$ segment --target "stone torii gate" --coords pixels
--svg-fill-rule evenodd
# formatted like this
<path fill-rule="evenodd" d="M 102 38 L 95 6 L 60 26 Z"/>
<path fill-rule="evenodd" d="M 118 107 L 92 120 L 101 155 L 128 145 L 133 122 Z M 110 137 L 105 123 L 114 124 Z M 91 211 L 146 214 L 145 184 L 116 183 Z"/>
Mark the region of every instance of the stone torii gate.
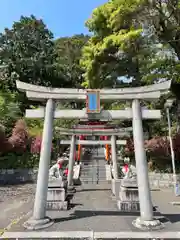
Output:
<path fill-rule="evenodd" d="M 118 180 L 118 169 L 116 151 L 116 145 L 126 145 L 126 140 L 116 140 L 116 136 L 127 137 L 131 136 L 130 135 L 128 131 L 124 131 L 124 129 L 101 129 L 97 130 L 95 129 L 70 129 L 58 128 L 60 135 L 72 135 L 72 136 L 71 140 L 62 140 L 61 139 L 60 144 L 70 144 L 71 148 L 70 147 L 69 167 L 68 182 L 68 186 L 72 186 L 73 172 L 74 156 L 75 146 L 76 144 L 87 145 L 103 145 L 107 144 L 111 145 L 112 151 L 111 156 L 112 154 L 112 160 L 114 168 L 114 178 Z M 111 140 L 79 140 L 75 139 L 74 141 L 75 136 L 83 134 L 87 136 L 102 136 L 106 135 L 107 136 L 111 136 Z"/>
<path fill-rule="evenodd" d="M 50 226 L 53 222 L 50 218 L 46 217 L 46 204 L 48 185 L 48 173 L 50 160 L 53 130 L 53 118 L 72 119 L 85 119 L 90 118 L 111 120 L 116 119 L 132 119 L 135 155 L 140 206 L 140 218 L 137 219 L 137 226 L 159 227 L 160 223 L 159 221 L 154 219 L 149 183 L 146 155 L 144 147 L 144 141 L 142 119 L 159 119 L 161 116 L 160 110 L 149 110 L 141 108 L 140 103 L 141 100 L 148 100 L 157 99 L 164 93 L 168 91 L 171 85 L 171 81 L 168 81 L 157 84 L 142 87 L 117 89 L 100 89 L 99 93 L 101 101 L 111 100 L 128 100 L 132 102 L 132 108 L 127 110 L 115 110 L 107 111 L 103 110 L 98 113 L 92 115 L 82 110 L 55 110 L 55 101 L 65 100 L 76 101 L 86 101 L 88 90 L 80 89 L 66 89 L 50 88 L 32 85 L 17 81 L 16 83 L 17 87 L 20 91 L 26 92 L 26 96 L 31 100 L 46 102 L 46 109 L 26 110 L 26 117 L 30 117 L 35 118 L 44 117 L 44 126 L 41 151 L 40 158 L 36 192 L 34 205 L 33 216 L 23 225 L 29 229 L 38 229 Z M 72 135 L 72 141 L 75 141 L 75 135 Z"/>

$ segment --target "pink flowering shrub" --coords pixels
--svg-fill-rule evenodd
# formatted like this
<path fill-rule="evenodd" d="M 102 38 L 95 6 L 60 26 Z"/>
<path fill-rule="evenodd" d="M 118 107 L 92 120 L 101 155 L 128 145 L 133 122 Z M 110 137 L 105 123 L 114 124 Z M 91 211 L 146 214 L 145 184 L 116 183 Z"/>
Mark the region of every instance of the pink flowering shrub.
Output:
<path fill-rule="evenodd" d="M 8 141 L 13 147 L 13 151 L 18 152 L 25 152 L 27 148 L 29 138 L 26 124 L 24 120 L 21 119 L 17 121 L 14 128 L 13 128 L 11 137 L 8 140 Z"/>
<path fill-rule="evenodd" d="M 42 136 L 38 136 L 34 138 L 31 143 L 31 153 L 34 154 L 40 154 L 41 150 L 42 138 Z M 53 152 L 53 147 L 52 145 L 51 151 Z"/>
<path fill-rule="evenodd" d="M 35 137 L 32 141 L 31 146 L 31 153 L 34 154 L 39 154 L 41 150 L 42 137 L 40 136 Z"/>
<path fill-rule="evenodd" d="M 169 141 L 167 138 L 168 137 L 155 137 L 149 140 L 145 141 L 145 148 L 147 152 L 154 156 L 159 156 L 168 157 L 170 156 Z"/>

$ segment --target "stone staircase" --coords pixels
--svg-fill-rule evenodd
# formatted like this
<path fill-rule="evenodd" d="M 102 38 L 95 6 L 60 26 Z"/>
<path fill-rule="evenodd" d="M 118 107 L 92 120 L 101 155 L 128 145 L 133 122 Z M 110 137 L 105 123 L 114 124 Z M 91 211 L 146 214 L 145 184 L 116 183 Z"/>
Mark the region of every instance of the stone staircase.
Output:
<path fill-rule="evenodd" d="M 103 148 L 99 148 L 97 152 L 97 153 L 88 154 L 84 154 L 83 161 L 82 159 L 81 175 L 80 177 L 82 184 L 90 184 L 88 183 L 95 184 L 99 184 L 102 182 L 107 182 L 106 176 L 106 172 L 104 154 Z"/>

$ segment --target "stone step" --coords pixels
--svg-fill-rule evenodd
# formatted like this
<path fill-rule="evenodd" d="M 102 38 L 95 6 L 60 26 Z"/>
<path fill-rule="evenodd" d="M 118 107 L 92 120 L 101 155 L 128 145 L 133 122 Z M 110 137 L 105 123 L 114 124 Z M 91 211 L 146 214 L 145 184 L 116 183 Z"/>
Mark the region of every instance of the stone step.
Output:
<path fill-rule="evenodd" d="M 66 240 L 85 239 L 98 240 L 102 239 L 111 240 L 118 240 L 139 239 L 137 240 L 143 239 L 141 240 L 150 239 L 166 239 L 168 240 L 179 239 L 180 233 L 176 231 L 172 232 L 167 231 L 163 232 L 153 231 L 155 232 L 145 232 L 147 231 L 139 232 L 134 231 L 116 232 L 105 232 L 83 231 L 58 231 L 54 232 L 48 231 L 39 231 L 29 232 L 25 231 L 27 232 L 5 232 L 1 237 L 1 239 L 19 239 L 23 240 L 32 239 L 41 239 L 48 240 L 46 239 L 59 240 Z"/>

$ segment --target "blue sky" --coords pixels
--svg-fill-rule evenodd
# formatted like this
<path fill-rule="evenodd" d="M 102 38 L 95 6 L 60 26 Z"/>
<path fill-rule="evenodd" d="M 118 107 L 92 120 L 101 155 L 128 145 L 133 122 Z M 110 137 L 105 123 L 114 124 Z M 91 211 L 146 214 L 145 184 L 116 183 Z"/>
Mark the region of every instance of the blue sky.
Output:
<path fill-rule="evenodd" d="M 47 26 L 53 33 L 55 38 L 65 36 L 72 36 L 73 34 L 82 33 L 86 34 L 89 31 L 85 28 L 84 23 L 91 15 L 93 9 L 108 1 L 106 0 L 47 0 L 0 0 L 0 7 L 1 11 L 0 18 L 0 32 L 2 32 L 5 27 L 11 28 L 14 21 L 18 21 L 21 15 L 28 16 L 32 14 L 38 18 L 42 18 Z"/>

